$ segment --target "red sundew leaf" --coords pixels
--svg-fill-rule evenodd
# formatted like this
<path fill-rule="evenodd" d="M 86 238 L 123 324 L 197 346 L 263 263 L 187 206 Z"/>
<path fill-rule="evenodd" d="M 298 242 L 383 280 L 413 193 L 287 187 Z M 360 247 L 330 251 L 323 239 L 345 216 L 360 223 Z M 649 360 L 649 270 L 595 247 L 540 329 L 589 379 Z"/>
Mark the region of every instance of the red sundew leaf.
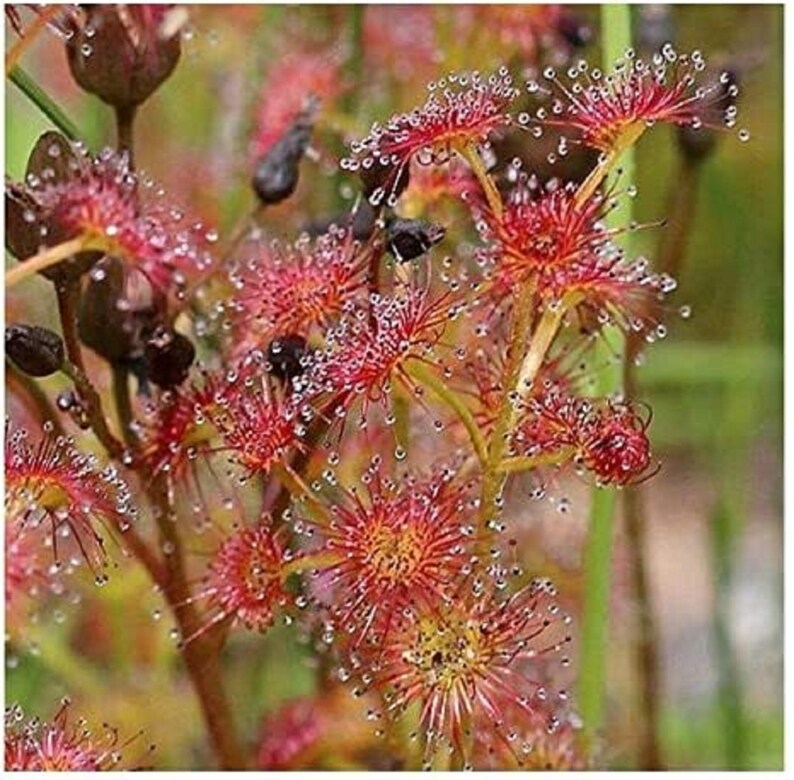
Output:
<path fill-rule="evenodd" d="M 232 357 L 237 357 L 255 348 L 264 348 L 275 338 L 294 335 L 305 337 L 331 324 L 351 302 L 363 296 L 367 289 L 366 274 L 374 248 L 356 241 L 349 229 L 333 228 L 314 240 L 303 238 L 291 246 L 285 247 L 273 244 L 259 246 L 252 258 L 232 265 L 229 277 L 234 290 L 230 304 L 236 335 Z"/>
<path fill-rule="evenodd" d="M 513 122 L 509 110 L 511 103 L 520 95 L 505 67 L 485 79 L 476 72 L 469 74 L 451 74 L 437 83 L 429 85 L 429 96 L 422 106 L 408 113 L 395 115 L 384 125 L 375 124 L 366 138 L 351 145 L 351 155 L 340 163 L 344 169 L 353 170 L 366 169 L 377 166 L 393 171 L 391 179 L 399 179 L 401 172 L 415 156 L 418 162 L 426 164 L 446 162 L 453 151 L 460 146 L 482 142 L 494 131 L 508 126 Z M 390 185 L 386 184 L 370 196 L 371 202 L 378 203 L 385 199 L 393 200 L 397 193 L 389 191 Z"/>
<path fill-rule="evenodd" d="M 477 226 L 488 245 L 478 252 L 479 263 L 485 268 L 487 295 L 498 303 L 512 295 L 529 282 L 544 305 L 553 305 L 573 296 L 596 309 L 598 316 L 613 321 L 625 329 L 641 330 L 655 323 L 653 311 L 664 294 L 676 285 L 667 275 L 652 273 L 645 259 L 628 259 L 613 240 L 629 227 L 607 229 L 602 219 L 616 204 L 611 195 L 596 194 L 580 205 L 574 185 L 540 191 L 523 183 L 508 196 L 503 214 L 499 216 L 486 212 Z"/>
<path fill-rule="evenodd" d="M 377 690 L 386 698 L 385 714 L 396 719 L 415 703 L 419 706 L 425 762 L 428 766 L 436 752 L 446 747 L 470 766 L 473 758 L 465 737 L 469 720 L 493 731 L 501 739 L 509 739 L 512 732 L 528 720 L 537 718 L 545 693 L 532 671 L 534 664 L 540 677 L 540 665 L 561 652 L 571 639 L 567 632 L 569 620 L 554 603 L 555 591 L 548 581 L 538 579 L 510 596 L 499 595 L 495 581 L 467 570 L 459 581 L 457 594 L 434 605 L 418 605 L 395 616 L 396 626 L 375 658 L 362 652 L 360 660 L 362 675 L 371 681 L 364 688 Z"/>
<path fill-rule="evenodd" d="M 433 363 L 433 349 L 438 344 L 449 321 L 457 316 L 462 308 L 450 292 L 434 298 L 429 291 L 417 288 L 406 288 L 398 297 L 372 296 L 369 311 L 357 310 L 345 317 L 337 328 L 327 334 L 330 348 L 316 352 L 306 376 L 306 396 L 326 395 L 337 401 L 341 410 L 349 410 L 359 398 L 363 400 L 362 417 L 372 403 L 387 404 L 392 379 L 398 380 L 410 389 L 415 385 L 402 366 L 410 357 L 426 363 Z"/>
<path fill-rule="evenodd" d="M 705 86 L 698 83 L 698 77 L 705 69 L 705 61 L 700 53 L 679 54 L 668 44 L 649 60 L 639 59 L 631 49 L 608 76 L 582 62 L 567 71 L 567 84 L 561 80 L 553 68 L 546 68 L 543 79 L 551 84 L 550 88 L 541 87 L 537 81 L 528 82 L 529 93 L 545 93 L 552 96 L 552 116 L 544 108 L 538 109 L 535 121 L 523 115 L 524 123 L 567 126 L 577 130 L 584 145 L 608 153 L 618 148 L 628 132 L 658 123 L 666 123 L 697 128 L 704 127 L 734 126 L 736 119 L 735 99 L 738 90 L 728 74 L 723 74 L 717 82 Z"/>
<path fill-rule="evenodd" d="M 285 561 L 284 533 L 274 529 L 266 516 L 256 526 L 239 528 L 224 539 L 213 555 L 197 594 L 191 597 L 191 601 L 205 600 L 207 604 L 206 616 L 191 635 L 182 638 L 182 645 L 191 642 L 222 621 L 230 620 L 251 630 L 263 632 L 272 626 L 278 610 L 293 600 L 285 587 L 282 571 Z"/>
<path fill-rule="evenodd" d="M 575 397 L 553 387 L 529 399 L 526 405 L 526 414 L 514 436 L 515 445 L 525 456 L 561 455 L 561 463 L 575 461 L 593 472 L 601 484 L 625 485 L 641 481 L 655 473 L 651 460 L 650 445 L 646 432 L 651 420 L 640 416 L 632 405 L 615 401 Z"/>
<path fill-rule="evenodd" d="M 162 190 L 156 190 L 151 180 L 132 171 L 128 155 L 107 149 L 93 158 L 77 145 L 72 145 L 68 179 L 37 177 L 28 180 L 26 190 L 36 203 L 36 214 L 47 229 L 46 243 L 58 242 L 82 236 L 104 252 L 117 256 L 127 264 L 142 271 L 159 290 L 183 289 L 191 278 L 202 274 L 214 262 L 208 248 L 216 235 L 198 223 L 190 223 L 182 210 L 168 202 Z M 53 144 L 44 152 L 58 161 L 64 153 L 62 145 Z"/>
<path fill-rule="evenodd" d="M 6 521 L 33 528 L 45 521 L 51 525 L 54 554 L 58 560 L 59 538 L 65 535 L 73 537 L 88 565 L 96 572 L 106 564 L 105 540 L 99 529 L 108 528 L 123 533 L 135 514 L 128 489 L 112 466 L 98 471 L 96 457 L 78 452 L 71 440 L 62 436 L 54 437 L 48 432 L 36 443 L 29 442 L 27 431 L 20 429 L 15 430 L 7 421 L 5 445 Z"/>
<path fill-rule="evenodd" d="M 5 770 L 10 771 L 60 771 L 81 772 L 107 771 L 123 768 L 124 755 L 122 751 L 138 738 L 140 734 L 122 743 L 116 730 L 105 725 L 100 734 L 94 734 L 87 728 L 84 720 L 69 721 L 69 709 L 71 705 L 68 699 L 64 699 L 61 707 L 49 722 L 42 722 L 35 718 L 26 721 L 20 707 L 15 704 L 6 710 L 5 729 Z"/>
<path fill-rule="evenodd" d="M 473 528 L 466 524 L 472 498 L 472 485 L 456 480 L 451 470 L 439 470 L 429 478 L 409 481 L 400 490 L 375 467 L 367 471 L 365 495 L 346 489 L 330 508 L 331 523 L 316 523 L 307 519 L 299 519 L 302 526 L 314 529 L 313 536 L 320 543 L 320 550 L 340 559 L 323 570 L 323 594 L 317 598 L 330 610 L 330 620 L 343 644 L 379 646 L 389 631 L 396 613 L 410 605 L 435 602 L 449 592 L 457 572 L 473 555 Z"/>

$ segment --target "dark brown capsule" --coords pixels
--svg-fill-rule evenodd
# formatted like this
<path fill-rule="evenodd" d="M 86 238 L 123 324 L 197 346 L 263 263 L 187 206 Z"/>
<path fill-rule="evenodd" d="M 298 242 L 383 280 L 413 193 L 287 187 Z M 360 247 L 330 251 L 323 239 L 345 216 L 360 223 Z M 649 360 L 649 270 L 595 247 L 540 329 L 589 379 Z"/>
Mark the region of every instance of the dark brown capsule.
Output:
<path fill-rule="evenodd" d="M 387 249 L 399 263 L 403 263 L 413 260 L 425 254 L 434 246 L 443 240 L 446 231 L 443 226 L 416 219 L 405 219 L 395 218 L 387 223 L 385 235 Z"/>
<path fill-rule="evenodd" d="M 313 118 L 316 108 L 316 103 L 312 103 L 298 118 L 286 132 L 258 162 L 252 182 L 252 186 L 262 205 L 274 205 L 284 200 L 293 194 L 298 184 L 300 163 L 309 145 L 313 128 Z"/>
<path fill-rule="evenodd" d="M 291 380 L 303 374 L 306 369 L 306 360 L 310 352 L 306 340 L 301 336 L 294 334 L 276 338 L 269 344 L 267 352 L 267 371 L 283 381 Z"/>
<path fill-rule="evenodd" d="M 195 347 L 187 337 L 166 326 L 161 326 L 156 329 L 147 340 L 144 352 L 144 374 L 152 383 L 163 389 L 168 389 L 178 386 L 187 378 L 191 366 L 195 358 Z"/>
<path fill-rule="evenodd" d="M 50 330 L 42 327 L 20 324 L 13 324 L 6 327 L 5 332 L 5 345 L 7 357 L 24 373 L 33 377 L 46 377 L 58 371 L 63 365 L 65 357 L 64 346 L 61 336 Z"/>

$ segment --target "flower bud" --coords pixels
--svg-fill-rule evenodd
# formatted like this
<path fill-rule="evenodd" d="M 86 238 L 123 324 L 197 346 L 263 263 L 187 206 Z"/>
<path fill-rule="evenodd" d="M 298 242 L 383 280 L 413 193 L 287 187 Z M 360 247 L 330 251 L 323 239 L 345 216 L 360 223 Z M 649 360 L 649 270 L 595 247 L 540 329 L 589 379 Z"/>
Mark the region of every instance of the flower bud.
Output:
<path fill-rule="evenodd" d="M 299 164 L 309 145 L 313 126 L 313 118 L 316 108 L 316 103 L 312 103 L 295 121 L 287 131 L 258 162 L 252 184 L 254 190 L 262 205 L 271 205 L 279 203 L 289 197 L 296 189 L 299 177 Z"/>
<path fill-rule="evenodd" d="M 24 373 L 33 377 L 46 377 L 58 371 L 62 366 L 65 358 L 63 341 L 57 333 L 43 327 L 20 324 L 14 324 L 6 327 L 5 332 L 5 341 L 6 353 L 10 360 Z"/>
<path fill-rule="evenodd" d="M 85 17 L 83 24 L 73 24 L 73 34 L 67 42 L 67 56 L 72 75 L 81 87 L 117 109 L 132 109 L 144 102 L 172 73 L 179 59 L 181 48 L 179 31 L 184 11 L 171 5 L 142 4 L 84 5 Z"/>
<path fill-rule="evenodd" d="M 429 223 L 418 219 L 397 219 L 390 220 L 386 228 L 386 242 L 388 250 L 400 264 L 416 259 L 427 252 L 444 238 L 445 230 L 443 226 Z"/>
<path fill-rule="evenodd" d="M 306 369 L 305 360 L 309 353 L 309 349 L 306 340 L 298 335 L 287 335 L 273 340 L 268 347 L 267 353 L 268 371 L 282 381 L 290 380 L 302 375 Z"/>
<path fill-rule="evenodd" d="M 195 347 L 188 338 L 168 327 L 159 326 L 148 339 L 144 351 L 144 362 L 145 376 L 160 388 L 167 389 L 175 387 L 182 383 L 187 377 L 191 366 L 195 358 Z"/>

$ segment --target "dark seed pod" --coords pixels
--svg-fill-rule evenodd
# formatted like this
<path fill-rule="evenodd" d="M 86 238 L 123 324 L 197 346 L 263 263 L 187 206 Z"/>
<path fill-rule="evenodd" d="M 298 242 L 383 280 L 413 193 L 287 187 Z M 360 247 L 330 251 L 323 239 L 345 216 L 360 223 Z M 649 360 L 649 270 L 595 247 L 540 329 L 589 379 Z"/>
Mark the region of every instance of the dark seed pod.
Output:
<path fill-rule="evenodd" d="M 354 239 L 363 242 L 370 238 L 375 228 L 377 213 L 367 200 L 362 199 L 357 205 L 355 211 L 351 214 L 339 215 L 335 217 L 315 220 L 305 225 L 302 231 L 312 237 L 318 237 L 328 232 L 332 225 L 339 226 L 349 226 Z"/>
<path fill-rule="evenodd" d="M 60 335 L 46 328 L 21 324 L 14 324 L 6 327 L 5 332 L 5 340 L 6 354 L 13 363 L 23 372 L 31 377 L 46 377 L 56 372 L 62 367 L 65 358 L 64 345 Z"/>
<path fill-rule="evenodd" d="M 353 238 L 360 241 L 365 241 L 370 238 L 374 230 L 377 217 L 377 213 L 370 203 L 364 198 L 358 205 L 356 210 L 353 216 L 351 225 Z"/>
<path fill-rule="evenodd" d="M 446 230 L 443 226 L 416 219 L 402 219 L 396 218 L 387 223 L 385 237 L 388 250 L 398 262 L 402 263 L 416 259 L 427 252 L 444 238 Z"/>
<path fill-rule="evenodd" d="M 168 327 L 162 326 L 157 328 L 147 340 L 144 352 L 144 374 L 154 384 L 163 389 L 175 388 L 187 378 L 191 366 L 195 358 L 195 347 L 188 338 Z"/>
<path fill-rule="evenodd" d="M 262 205 L 274 205 L 288 198 L 296 189 L 299 178 L 299 164 L 309 145 L 313 128 L 313 117 L 316 110 L 316 102 L 313 102 L 298 118 L 287 131 L 258 162 L 252 182 L 252 186 Z"/>
<path fill-rule="evenodd" d="M 363 187 L 364 197 L 375 205 L 381 205 L 385 201 L 393 205 L 406 189 L 410 182 L 409 164 L 388 165 L 376 160 L 369 167 L 359 166 L 359 174 Z"/>
<path fill-rule="evenodd" d="M 268 347 L 267 354 L 268 371 L 282 381 L 290 380 L 302 375 L 306 369 L 306 358 L 310 352 L 306 340 L 298 335 L 287 335 L 273 340 Z"/>

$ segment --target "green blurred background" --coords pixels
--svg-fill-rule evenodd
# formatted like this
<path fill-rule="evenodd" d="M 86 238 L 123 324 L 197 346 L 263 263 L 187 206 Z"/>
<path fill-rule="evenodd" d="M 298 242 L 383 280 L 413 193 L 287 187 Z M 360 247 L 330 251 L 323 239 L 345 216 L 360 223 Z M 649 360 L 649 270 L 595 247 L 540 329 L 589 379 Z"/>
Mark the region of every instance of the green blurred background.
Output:
<path fill-rule="evenodd" d="M 634 6 L 637 44 L 671 32 L 679 50 L 698 48 L 710 59 L 740 71 L 740 123 L 753 137 L 744 145 L 728 132 L 691 180 L 682 176 L 674 129 L 662 128 L 643 139 L 638 148 L 637 217 L 642 223 L 663 217 L 686 185 L 694 187 L 694 217 L 683 256 L 666 339 L 650 348 L 638 374 L 644 396 L 654 410 L 653 443 L 665 466 L 645 490 L 648 516 L 647 557 L 653 607 L 660 631 L 662 743 L 665 765 L 672 768 L 781 768 L 783 747 L 782 624 L 783 75 L 782 6 L 711 6 Z M 270 68 L 291 47 L 344 42 L 342 71 L 349 86 L 320 140 L 325 156 L 341 151 L 338 129 L 364 133 L 371 121 L 420 102 L 426 81 L 456 66 L 491 68 L 504 53 L 498 44 L 471 47 L 444 32 L 460 7 L 440 6 L 431 13 L 430 41 L 439 61 L 389 81 L 397 62 L 421 61 L 412 50 L 411 14 L 344 7 L 228 7 L 191 9 L 191 28 L 176 75 L 143 107 L 137 131 L 139 164 L 225 234 L 250 205 L 247 141 L 255 106 Z M 172 647 L 167 616 L 155 619 L 162 605 L 139 571 L 130 568 L 102 591 L 73 584 L 80 606 L 44 608 L 39 625 L 32 625 L 7 648 L 6 699 L 46 716 L 60 695 L 70 693 L 84 714 L 119 725 L 125 734 L 156 725 L 156 766 L 206 766 L 207 752 L 197 711 Z M 241 728 L 253 740 L 263 714 L 282 701 L 313 690 L 309 652 L 284 628 L 262 637 L 236 632 L 225 662 Z M 635 679 L 626 655 L 637 625 L 624 582 L 625 540 L 619 530 L 614 598 L 623 599 L 611 622 L 606 763 L 616 767 L 634 766 Z M 72 85 L 61 43 L 45 36 L 25 56 L 22 63 L 63 107 L 94 149 L 114 140 L 111 111 Z M 6 174 L 19 179 L 33 142 L 50 125 L 25 97 L 9 84 L 6 99 Z M 286 209 L 272 219 L 294 229 L 309 215 L 332 213 L 342 202 L 338 181 L 317 164 L 304 170 L 294 213 Z M 54 327 L 53 302 L 45 284 L 38 279 L 8 299 L 9 314 Z M 578 6 L 574 12 L 594 30 L 591 44 L 571 55 L 598 59 L 598 8 Z M 653 260 L 658 252 L 663 230 L 636 233 L 636 245 Z M 391 43 L 366 37 L 386 24 L 393 28 Z M 674 315 L 684 304 L 693 308 L 689 320 Z M 371 61 L 362 46 L 380 47 Z M 408 35 L 396 35 L 404 21 Z"/>

